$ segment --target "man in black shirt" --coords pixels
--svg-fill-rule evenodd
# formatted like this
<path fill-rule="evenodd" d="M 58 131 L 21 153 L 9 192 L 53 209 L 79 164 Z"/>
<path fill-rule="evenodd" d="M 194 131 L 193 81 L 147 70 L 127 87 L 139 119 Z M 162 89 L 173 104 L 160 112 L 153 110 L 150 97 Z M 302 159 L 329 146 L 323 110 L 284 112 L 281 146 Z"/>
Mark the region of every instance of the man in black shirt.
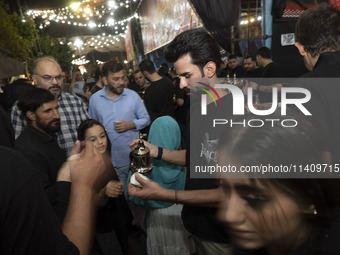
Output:
<path fill-rule="evenodd" d="M 236 55 L 230 55 L 229 54 L 228 59 L 227 67 L 221 71 L 221 77 L 225 78 L 226 77 L 233 78 L 237 78 L 244 77 L 245 73 L 245 69 L 240 65 Z"/>
<path fill-rule="evenodd" d="M 260 103 L 267 103 L 272 102 L 272 88 L 276 88 L 280 91 L 283 84 L 273 83 L 273 79 L 267 79 L 270 78 L 278 78 L 283 77 L 283 72 L 279 64 L 275 63 L 271 58 L 272 54 L 270 49 L 266 47 L 262 47 L 257 51 L 256 56 L 257 62 L 259 67 L 263 69 L 260 79 L 256 82 L 251 82 L 249 86 L 252 86 L 255 91 L 259 96 Z M 279 100 L 280 102 L 280 97 Z"/>
<path fill-rule="evenodd" d="M 219 179 L 205 178 L 199 178 L 195 179 L 190 177 L 190 143 L 187 138 L 187 146 L 187 150 L 167 150 L 145 142 L 145 144 L 150 150 L 150 156 L 159 159 L 178 165 L 185 165 L 187 168 L 187 173 L 185 189 L 180 191 L 162 189 L 157 183 L 144 180 L 138 176 L 135 178 L 143 185 L 142 189 L 135 187 L 130 183 L 128 187 L 129 195 L 141 197 L 143 199 L 150 199 L 175 202 L 184 204 L 182 212 L 182 219 L 185 227 L 192 234 L 198 255 L 231 254 L 232 250 L 228 236 L 221 224 L 217 221 L 216 214 L 216 208 L 218 204 L 224 197 L 221 189 L 219 186 Z M 207 32 L 202 29 L 192 29 L 184 32 L 178 35 L 169 45 L 165 51 L 165 56 L 168 62 L 174 62 L 175 69 L 180 78 L 180 86 L 188 94 L 190 94 L 190 79 L 201 78 L 205 77 L 208 81 L 212 83 L 217 80 L 221 58 L 219 48 L 215 41 Z M 212 133 L 199 127 L 194 127 L 202 135 L 193 141 L 195 146 L 202 141 L 209 146 L 216 140 L 216 134 Z M 222 89 L 216 89 L 223 103 L 228 109 L 232 109 L 232 96 Z M 208 163 L 205 156 L 201 156 L 200 160 L 202 164 L 207 165 Z M 139 140 L 135 140 L 130 146 L 135 146 Z M 212 104 L 208 104 L 208 107 L 216 107 Z M 224 112 L 224 116 L 228 116 L 228 112 Z M 208 115 L 206 121 L 213 116 Z M 187 120 L 187 124 L 191 123 Z M 213 150 L 210 154 L 214 154 Z M 188 126 L 188 133 L 190 129 Z"/>
<path fill-rule="evenodd" d="M 37 88 L 28 92 L 24 98 L 17 103 L 24 117 L 29 123 L 24 129 L 15 142 L 15 148 L 25 156 L 38 171 L 40 176 L 40 180 L 45 188 L 48 188 L 55 183 L 58 171 L 61 166 L 66 160 L 66 156 L 65 154 L 58 144 L 56 135 L 55 134 L 60 128 L 60 118 L 58 108 L 58 101 L 48 90 Z"/>
<path fill-rule="evenodd" d="M 307 89 L 311 92 L 311 100 L 306 104 L 306 108 L 309 109 L 312 115 L 311 118 L 314 124 L 320 127 L 320 132 L 326 140 L 326 143 L 331 147 L 325 149 L 330 153 L 333 163 L 339 163 L 340 159 L 340 120 L 339 115 L 340 103 L 339 99 L 340 91 L 340 36 L 340 10 L 329 6 L 322 5 L 316 8 L 306 10 L 299 18 L 297 22 L 295 34 L 296 40 L 295 44 L 304 60 L 305 65 L 310 72 L 302 76 L 298 81 L 297 86 L 301 86 Z"/>
<path fill-rule="evenodd" d="M 149 85 L 146 81 L 146 80 L 142 72 L 138 69 L 134 71 L 132 75 L 135 82 L 136 86 L 134 86 L 133 90 L 134 90 L 139 94 L 143 101 L 144 99 L 145 91 Z"/>
<path fill-rule="evenodd" d="M 248 78 L 257 78 L 261 77 L 263 70 L 263 68 L 258 67 L 256 63 L 256 59 L 254 55 L 249 54 L 244 56 L 244 61 L 243 63 L 245 71 L 246 69 L 245 77 Z"/>
<path fill-rule="evenodd" d="M 139 67 L 145 77 L 151 82 L 149 86 L 146 90 L 144 97 L 144 103 L 150 116 L 151 122 L 152 122 L 159 117 L 168 115 L 174 117 L 174 103 L 173 99 L 174 95 L 174 90 L 172 82 L 169 78 L 160 76 L 156 71 L 154 64 L 151 60 L 145 59 L 139 65 Z"/>

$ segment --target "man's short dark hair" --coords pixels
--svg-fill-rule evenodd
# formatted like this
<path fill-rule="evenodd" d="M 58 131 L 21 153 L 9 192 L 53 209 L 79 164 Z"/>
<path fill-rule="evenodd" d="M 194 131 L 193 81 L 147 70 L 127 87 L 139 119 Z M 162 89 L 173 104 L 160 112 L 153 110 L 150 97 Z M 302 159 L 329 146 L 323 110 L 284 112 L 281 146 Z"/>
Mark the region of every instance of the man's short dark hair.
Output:
<path fill-rule="evenodd" d="M 24 96 L 22 100 L 18 101 L 18 106 L 22 113 L 23 117 L 30 121 L 26 116 L 27 111 L 35 112 L 39 107 L 45 103 L 50 102 L 55 100 L 55 96 L 47 90 L 40 88 L 36 88 L 27 92 L 25 96 Z"/>
<path fill-rule="evenodd" d="M 133 73 L 133 74 L 137 74 L 138 73 L 142 71 L 140 69 L 136 69 Z"/>
<path fill-rule="evenodd" d="M 271 50 L 267 47 L 262 47 L 259 49 L 258 50 L 256 54 L 257 57 L 258 55 L 265 59 L 271 59 L 272 55 Z"/>
<path fill-rule="evenodd" d="M 164 62 L 159 66 L 162 67 L 163 66 L 164 67 L 168 69 L 169 69 L 168 64 L 165 62 Z"/>
<path fill-rule="evenodd" d="M 232 54 L 228 56 L 228 60 L 233 59 L 237 59 L 237 56 L 233 54 Z"/>
<path fill-rule="evenodd" d="M 314 57 L 317 55 L 327 51 L 340 51 L 340 10 L 336 8 L 326 5 L 321 5 L 321 6 L 304 11 L 300 16 L 298 20 L 296 25 L 295 36 L 296 41 L 303 45 L 306 51 Z"/>
<path fill-rule="evenodd" d="M 101 71 L 101 67 L 99 66 L 98 65 L 95 71 L 95 76 L 94 76 L 96 81 L 100 80 L 99 79 L 102 75 Z"/>
<path fill-rule="evenodd" d="M 156 70 L 154 64 L 151 60 L 147 59 L 144 59 L 139 65 L 139 67 L 142 72 L 146 71 L 150 74 L 152 74 L 156 72 Z"/>
<path fill-rule="evenodd" d="M 221 57 L 219 47 L 216 42 L 208 32 L 201 28 L 195 29 L 188 30 L 176 36 L 172 42 L 167 46 L 164 53 L 165 57 L 168 62 L 175 62 L 184 55 L 189 54 L 192 60 L 192 64 L 197 65 L 200 69 L 203 75 L 203 68 L 210 60 L 216 64 L 216 73 L 219 74 L 220 67 L 221 61 Z"/>
<path fill-rule="evenodd" d="M 107 61 L 102 67 L 101 71 L 101 75 L 104 77 L 107 77 L 109 73 L 109 72 L 114 73 L 115 73 L 119 72 L 123 70 L 123 65 L 115 61 Z"/>
<path fill-rule="evenodd" d="M 252 61 L 256 61 L 256 57 L 255 54 L 249 53 L 244 56 L 244 60 L 247 59 L 251 58 Z"/>

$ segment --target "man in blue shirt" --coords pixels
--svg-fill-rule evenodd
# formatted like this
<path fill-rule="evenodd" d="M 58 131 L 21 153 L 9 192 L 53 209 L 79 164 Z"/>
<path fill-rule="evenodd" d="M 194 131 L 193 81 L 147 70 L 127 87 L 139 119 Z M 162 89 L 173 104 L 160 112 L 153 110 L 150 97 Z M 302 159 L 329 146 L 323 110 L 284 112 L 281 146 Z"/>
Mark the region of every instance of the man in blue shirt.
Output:
<path fill-rule="evenodd" d="M 130 149 L 129 144 L 135 139 L 139 139 L 139 131 L 150 124 L 150 118 L 144 105 L 139 95 L 135 92 L 124 87 L 124 79 L 125 73 L 122 65 L 114 61 L 109 61 L 104 64 L 102 68 L 102 79 L 105 85 L 103 89 L 99 91 L 90 98 L 89 111 L 90 116 L 103 124 L 107 130 L 108 135 L 111 142 L 111 160 L 116 169 L 119 178 L 123 185 L 125 185 L 128 173 L 130 160 L 129 157 Z"/>

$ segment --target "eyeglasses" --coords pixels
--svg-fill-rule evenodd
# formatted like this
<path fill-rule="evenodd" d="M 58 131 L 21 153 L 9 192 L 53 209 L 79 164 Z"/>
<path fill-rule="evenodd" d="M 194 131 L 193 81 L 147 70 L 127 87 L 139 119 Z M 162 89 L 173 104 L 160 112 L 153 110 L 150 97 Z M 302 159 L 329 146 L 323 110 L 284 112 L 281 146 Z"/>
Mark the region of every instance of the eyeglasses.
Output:
<path fill-rule="evenodd" d="M 44 75 L 42 76 L 38 74 L 35 75 L 37 75 L 43 79 L 44 79 L 45 82 L 51 83 L 54 80 L 52 79 L 56 79 L 57 82 L 59 82 L 63 80 L 64 78 L 64 76 L 62 75 L 52 76 L 48 75 Z"/>

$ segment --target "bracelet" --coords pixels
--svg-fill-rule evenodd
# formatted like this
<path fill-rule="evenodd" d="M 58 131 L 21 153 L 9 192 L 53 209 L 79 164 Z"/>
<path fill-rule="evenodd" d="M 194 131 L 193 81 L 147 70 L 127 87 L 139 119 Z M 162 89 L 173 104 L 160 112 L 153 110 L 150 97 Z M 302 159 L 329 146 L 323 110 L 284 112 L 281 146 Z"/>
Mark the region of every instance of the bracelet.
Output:
<path fill-rule="evenodd" d="M 178 203 L 177 194 L 178 190 L 175 190 L 175 204 L 178 205 Z"/>
<path fill-rule="evenodd" d="M 162 147 L 158 147 L 158 154 L 156 158 L 156 159 L 160 160 L 162 157 L 163 152 L 163 148 Z"/>

